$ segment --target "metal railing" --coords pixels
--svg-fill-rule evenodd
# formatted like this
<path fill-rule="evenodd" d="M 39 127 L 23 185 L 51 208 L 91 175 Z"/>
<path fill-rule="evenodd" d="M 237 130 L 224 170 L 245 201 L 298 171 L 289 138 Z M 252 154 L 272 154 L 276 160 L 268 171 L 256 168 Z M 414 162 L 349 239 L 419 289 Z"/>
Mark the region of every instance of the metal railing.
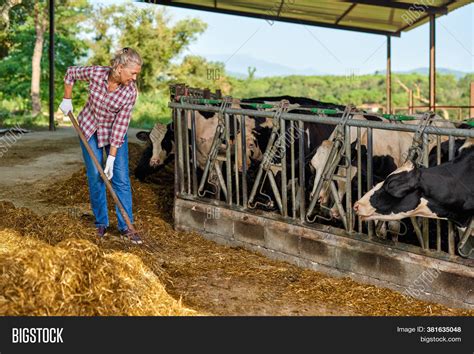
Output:
<path fill-rule="evenodd" d="M 176 197 L 209 203 L 248 212 L 264 213 L 269 217 L 281 218 L 310 227 L 316 221 L 345 229 L 347 235 L 366 233 L 369 238 L 379 237 L 382 223 L 364 222 L 352 212 L 352 202 L 361 198 L 363 189 L 370 190 L 373 186 L 373 140 L 374 130 L 382 130 L 418 133 L 425 144 L 433 138 L 436 142 L 436 158 L 438 165 L 441 160 L 441 141 L 449 141 L 449 160 L 454 157 L 455 138 L 474 138 L 474 130 L 426 126 L 421 133 L 418 125 L 368 120 L 352 119 L 354 115 L 362 113 L 349 106 L 344 113 L 307 107 L 305 114 L 288 113 L 288 102 L 282 102 L 277 105 L 252 105 L 252 109 L 232 108 L 230 99 L 194 97 L 176 95 L 169 105 L 172 109 L 175 134 L 176 157 L 175 161 L 176 173 L 175 189 Z M 311 184 L 306 181 L 309 161 L 305 128 L 309 122 L 336 126 L 332 139 L 333 149 L 322 174 L 322 178 L 315 182 L 317 192 L 310 199 L 308 188 Z M 257 166 L 249 166 L 247 162 L 248 136 L 255 133 L 247 130 L 246 121 L 249 117 L 270 118 L 273 122 L 267 148 Z M 446 236 L 442 230 L 447 222 L 447 252 L 451 255 L 455 254 L 455 229 L 451 222 L 435 220 L 435 246 L 431 250 L 442 251 L 442 241 Z M 203 148 L 197 119 L 203 119 L 199 112 L 213 112 L 215 132 L 211 142 L 209 138 Z M 326 213 L 329 208 L 318 204 L 318 192 L 324 183 L 328 188 L 342 220 L 331 220 Z M 420 247 L 426 250 L 430 249 L 429 235 L 430 227 L 428 219 L 421 219 L 421 224 L 413 217 L 411 221 Z M 349 170 L 341 176 L 337 171 L 351 166 L 351 144 L 356 141 L 357 189 L 355 197 L 352 188 L 352 177 Z M 362 187 L 361 137 L 363 133 L 367 136 L 366 187 Z M 345 204 L 339 197 L 336 184 L 339 180 L 345 182 Z M 419 160 L 427 166 L 429 149 L 425 148 Z M 399 233 L 393 234 L 392 241 L 397 242 Z M 422 120 L 422 114 L 413 117 Z M 357 138 L 350 139 L 354 131 Z M 341 167 L 340 158 L 346 162 Z"/>

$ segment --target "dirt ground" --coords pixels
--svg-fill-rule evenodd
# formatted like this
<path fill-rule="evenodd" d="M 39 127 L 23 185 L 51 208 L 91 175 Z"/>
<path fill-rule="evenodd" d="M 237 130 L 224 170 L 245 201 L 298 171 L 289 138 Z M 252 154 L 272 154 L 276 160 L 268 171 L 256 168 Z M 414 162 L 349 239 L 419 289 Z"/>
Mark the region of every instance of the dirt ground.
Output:
<path fill-rule="evenodd" d="M 137 225 L 146 231 L 148 246 L 123 247 L 117 237 L 117 230 L 112 229 L 111 235 L 100 245 L 106 249 L 122 248 L 136 254 L 162 278 L 168 292 L 185 305 L 201 313 L 213 315 L 288 315 L 292 316 L 401 315 L 473 315 L 473 311 L 460 310 L 410 299 L 390 290 L 358 283 L 346 278 L 334 278 L 313 271 L 302 269 L 284 262 L 273 261 L 239 248 L 231 248 L 218 245 L 206 240 L 194 233 L 176 232 L 172 226 L 172 189 L 173 172 L 170 167 L 146 183 L 141 183 L 132 177 L 135 217 Z M 52 216 L 62 213 L 65 221 L 91 231 L 89 237 L 94 240 L 93 219 L 89 204 L 86 181 L 79 142 L 72 128 L 61 127 L 55 132 L 34 132 L 21 136 L 0 159 L 0 201 L 11 201 L 15 206 L 2 206 L 9 209 L 10 215 L 28 213 L 39 227 L 51 227 L 51 220 L 61 220 Z M 7 227 L 22 231 L 29 227 L 28 221 L 3 216 L 0 207 L 0 229 Z M 130 128 L 130 165 L 132 170 L 142 148 L 135 137 L 136 130 Z M 113 226 L 117 224 L 111 208 L 110 219 Z M 65 224 L 56 227 L 67 229 Z"/>

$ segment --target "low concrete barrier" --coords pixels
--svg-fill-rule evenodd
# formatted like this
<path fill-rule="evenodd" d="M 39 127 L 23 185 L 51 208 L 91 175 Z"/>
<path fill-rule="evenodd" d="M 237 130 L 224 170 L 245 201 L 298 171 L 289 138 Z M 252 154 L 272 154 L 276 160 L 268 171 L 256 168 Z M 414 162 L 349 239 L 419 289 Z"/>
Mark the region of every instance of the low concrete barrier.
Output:
<path fill-rule="evenodd" d="M 175 229 L 199 232 L 206 238 L 225 245 L 242 247 L 262 254 L 270 258 L 289 262 L 296 265 L 325 273 L 334 276 L 348 276 L 355 280 L 392 289 L 423 300 L 437 302 L 450 306 L 474 309 L 474 261 L 440 252 L 428 251 L 409 245 L 384 240 L 370 239 L 366 236 L 355 233 L 349 236 L 341 230 L 321 225 L 314 225 L 307 227 L 291 223 L 276 216 L 260 215 L 222 207 L 198 201 L 176 198 L 174 206 Z"/>

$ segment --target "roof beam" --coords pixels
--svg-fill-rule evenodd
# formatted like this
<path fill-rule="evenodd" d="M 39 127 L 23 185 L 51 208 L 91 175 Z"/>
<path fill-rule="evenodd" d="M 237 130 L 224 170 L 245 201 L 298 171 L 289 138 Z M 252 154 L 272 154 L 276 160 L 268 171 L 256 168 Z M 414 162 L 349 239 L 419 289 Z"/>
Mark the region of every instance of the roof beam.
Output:
<path fill-rule="evenodd" d="M 426 5 L 418 3 L 408 3 L 398 2 L 383 0 L 358 0 L 354 1 L 350 0 L 345 1 L 346 2 L 356 4 L 360 4 L 373 6 L 384 7 L 395 9 L 400 9 L 404 10 L 422 12 L 430 14 L 447 14 L 448 10 L 447 6 L 442 6 L 438 7 Z"/>
<path fill-rule="evenodd" d="M 322 22 L 305 20 L 294 18 L 278 16 L 274 16 L 263 13 L 262 14 L 235 10 L 229 10 L 221 8 L 215 8 L 208 6 L 198 5 L 179 2 L 168 0 L 141 0 L 141 2 L 151 3 L 182 8 L 204 11 L 220 13 L 224 14 L 241 16 L 260 19 L 290 23 L 314 26 L 351 31 L 388 36 L 400 37 L 400 32 L 393 32 L 353 26 Z"/>
<path fill-rule="evenodd" d="M 281 2 L 277 13 L 277 17 L 281 15 L 280 14 L 282 10 L 285 0 L 281 0 Z"/>
<path fill-rule="evenodd" d="M 336 25 L 339 24 L 340 21 L 358 4 L 354 3 L 352 4 L 351 4 L 347 10 L 339 17 L 335 23 Z"/>
<path fill-rule="evenodd" d="M 429 19 L 429 14 L 426 15 L 421 17 L 412 23 L 408 24 L 405 26 L 399 29 L 398 32 L 399 35 L 404 31 L 410 27 L 416 25 L 421 22 L 425 20 Z M 450 0 L 445 6 L 446 8 L 450 5 L 456 1 L 454 0 Z"/>

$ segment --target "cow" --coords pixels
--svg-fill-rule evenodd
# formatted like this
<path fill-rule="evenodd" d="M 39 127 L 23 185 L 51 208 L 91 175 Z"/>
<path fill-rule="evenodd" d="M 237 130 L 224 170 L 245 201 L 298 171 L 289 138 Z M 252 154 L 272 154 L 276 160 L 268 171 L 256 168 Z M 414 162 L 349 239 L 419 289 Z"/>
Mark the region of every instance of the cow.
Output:
<path fill-rule="evenodd" d="M 291 159 L 289 151 L 290 143 L 293 142 L 296 149 L 295 164 L 296 173 L 298 173 L 299 165 L 299 161 L 297 155 L 299 141 L 300 137 L 304 135 L 305 144 L 304 149 L 305 156 L 311 156 L 322 141 L 328 138 L 334 130 L 334 126 L 319 123 L 315 121 L 310 123 L 305 122 L 302 132 L 295 123 L 293 137 L 289 135 L 290 124 L 285 124 L 286 131 L 283 140 L 287 150 L 286 159 L 287 172 L 291 169 Z M 249 156 L 251 161 L 248 172 L 248 182 L 251 186 L 254 182 L 255 171 L 257 171 L 267 147 L 273 126 L 273 120 L 270 118 L 266 118 L 251 116 L 245 116 L 246 138 L 254 143 L 253 147 Z M 272 104 L 276 105 L 286 99 L 289 103 L 288 113 L 305 114 L 313 114 L 307 110 L 301 108 L 306 107 L 325 109 L 335 109 L 341 111 L 345 110 L 345 106 L 323 102 L 304 97 L 282 96 L 274 97 L 262 97 L 243 99 L 240 102 L 240 107 L 244 109 L 256 109 L 251 106 L 255 103 Z M 265 195 L 272 196 L 272 190 L 267 179 L 262 190 Z M 310 171 L 307 163 L 305 161 L 305 181 L 309 182 Z M 280 175 L 278 171 L 276 175 L 277 185 L 280 185 Z M 292 187 L 291 181 L 288 181 L 288 188 Z M 240 141 L 240 134 L 237 134 L 237 141 Z M 275 210 L 273 205 L 270 209 Z"/>
<path fill-rule="evenodd" d="M 449 141 L 445 141 L 440 144 L 440 163 L 444 163 L 449 161 Z M 430 167 L 438 165 L 437 147 L 435 145 L 431 150 L 429 154 L 429 158 L 428 165 Z M 455 139 L 453 147 L 454 154 L 453 158 L 459 155 L 460 149 L 463 145 L 465 143 L 465 139 L 459 138 L 461 139 Z"/>
<path fill-rule="evenodd" d="M 175 152 L 174 139 L 174 131 L 172 123 L 166 126 L 158 122 L 150 132 L 141 131 L 136 134 L 139 140 L 147 142 L 147 146 L 144 151 L 135 170 L 135 175 L 139 180 L 144 180 L 147 175 L 159 170 L 168 163 L 173 160 Z M 217 112 L 199 111 L 195 111 L 195 130 L 196 152 L 196 165 L 197 169 L 202 171 L 206 164 L 219 121 Z M 235 137 L 234 124 L 229 124 L 230 138 L 229 144 L 233 147 L 235 141 Z M 191 114 L 183 121 L 187 123 L 189 142 L 191 145 Z M 252 134 L 247 140 L 247 151 L 252 152 L 255 148 L 255 143 L 251 142 Z M 232 104 L 231 108 L 238 108 L 236 104 Z M 248 152 L 247 163 L 251 163 Z M 238 141 L 239 150 L 240 152 L 240 141 Z M 241 167 L 241 158 L 239 164 Z M 235 149 L 231 149 L 232 153 Z M 219 148 L 224 148 L 224 145 Z"/>
<path fill-rule="evenodd" d="M 372 152 L 373 160 L 373 178 L 375 183 L 384 179 L 404 163 L 406 159 L 413 140 L 413 133 L 409 132 L 374 129 L 372 134 L 373 148 Z M 333 144 L 332 140 L 328 140 L 323 142 L 312 158 L 311 163 L 312 168 L 315 174 L 313 189 L 310 195 L 313 199 L 316 187 L 316 183 L 321 177 L 322 171 L 326 163 Z M 351 126 L 352 160 L 349 167 L 351 178 L 354 184 L 357 172 L 357 161 L 356 156 L 357 152 L 354 148 L 356 143 L 357 135 L 356 128 Z M 361 173 L 365 178 L 367 170 L 366 161 L 368 137 L 366 129 L 362 134 L 360 143 L 362 151 L 362 169 Z M 327 189 L 322 189 L 318 197 L 318 201 L 325 205 L 329 200 L 330 195 Z M 338 180 L 337 185 L 339 199 L 342 200 L 345 194 L 345 182 Z M 453 127 L 453 124 L 444 120 L 438 119 L 433 121 L 433 125 L 439 127 Z M 333 206 L 330 213 L 336 219 L 340 218 L 339 212 L 336 206 Z M 433 150 L 436 143 L 436 139 L 431 139 L 428 144 L 428 148 Z M 366 119 L 368 116 L 371 120 L 375 119 L 369 116 L 355 115 L 353 119 Z M 339 169 L 336 173 L 345 177 L 346 169 Z M 444 142 L 447 138 L 442 136 L 441 141 Z M 365 180 L 362 184 L 364 189 L 366 184 Z M 447 145 L 442 145 L 445 149 Z M 362 193 L 367 192 L 363 189 Z M 410 120 L 410 124 L 414 124 Z"/>
<path fill-rule="evenodd" d="M 474 158 L 474 138 L 468 138 L 460 149 L 459 155 L 452 160 L 433 167 L 423 168 L 416 168 L 410 160 L 389 175 L 385 181 L 379 183 L 354 204 L 354 211 L 364 220 L 400 220 L 404 218 L 418 216 L 436 219 L 446 219 L 451 221 L 461 228 L 467 227 L 474 214 Z"/>
<path fill-rule="evenodd" d="M 174 132 L 172 123 L 167 125 L 157 122 L 150 132 L 145 131 L 141 131 L 136 134 L 136 136 L 139 140 L 147 143 L 147 145 L 141 156 L 139 161 L 134 171 L 135 177 L 141 181 L 142 181 L 149 175 L 162 169 L 166 165 L 173 160 L 175 151 L 174 142 Z"/>

